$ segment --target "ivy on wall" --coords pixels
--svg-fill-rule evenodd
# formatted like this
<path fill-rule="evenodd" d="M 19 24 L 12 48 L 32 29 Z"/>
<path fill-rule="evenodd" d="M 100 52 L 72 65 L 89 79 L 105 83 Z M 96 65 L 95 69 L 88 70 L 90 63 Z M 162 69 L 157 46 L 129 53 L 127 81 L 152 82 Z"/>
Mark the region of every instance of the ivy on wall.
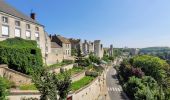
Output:
<path fill-rule="evenodd" d="M 37 42 L 32 40 L 25 40 L 21 38 L 11 38 L 0 42 L 0 64 L 7 64 L 9 67 L 10 68 L 15 70 L 26 74 L 30 74 L 32 72 L 40 69 L 43 65 L 42 57 L 41 52 L 42 51 L 38 48 L 37 47 Z"/>

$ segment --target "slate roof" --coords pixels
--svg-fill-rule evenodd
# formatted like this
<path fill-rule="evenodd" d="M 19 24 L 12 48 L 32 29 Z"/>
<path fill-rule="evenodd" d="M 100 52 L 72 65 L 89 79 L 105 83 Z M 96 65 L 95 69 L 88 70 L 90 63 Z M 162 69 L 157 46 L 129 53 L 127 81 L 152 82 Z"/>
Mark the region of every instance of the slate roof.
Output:
<path fill-rule="evenodd" d="M 7 4 L 4 0 L 0 0 L 0 12 L 6 13 L 13 16 L 20 18 L 33 23 L 38 24 L 42 26 L 44 26 L 40 24 L 35 20 L 34 20 L 28 16 L 27 16 L 19 11 L 17 10 L 13 7 Z"/>
<path fill-rule="evenodd" d="M 59 35 L 57 35 L 58 39 L 62 42 L 68 44 L 72 43 L 69 41 L 70 40 L 66 38 Z"/>
<path fill-rule="evenodd" d="M 62 47 L 55 42 L 51 42 L 51 48 L 60 48 Z"/>

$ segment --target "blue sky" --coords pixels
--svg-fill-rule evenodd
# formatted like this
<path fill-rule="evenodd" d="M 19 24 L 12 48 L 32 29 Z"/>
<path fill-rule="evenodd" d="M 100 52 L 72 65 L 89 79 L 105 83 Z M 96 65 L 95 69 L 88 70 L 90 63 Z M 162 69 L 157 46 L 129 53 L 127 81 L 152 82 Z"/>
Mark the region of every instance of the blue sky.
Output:
<path fill-rule="evenodd" d="M 126 46 L 131 47 L 139 47 L 162 46 L 170 46 L 170 0 L 4 0 L 22 12 L 28 15 L 31 11 L 32 8 L 37 15 L 37 20 L 46 27 L 46 31 L 51 34 L 59 34 L 68 37 L 78 38 L 90 40 L 98 39 L 102 40 L 103 44 L 106 46 L 112 44 L 116 47 L 122 47 Z"/>

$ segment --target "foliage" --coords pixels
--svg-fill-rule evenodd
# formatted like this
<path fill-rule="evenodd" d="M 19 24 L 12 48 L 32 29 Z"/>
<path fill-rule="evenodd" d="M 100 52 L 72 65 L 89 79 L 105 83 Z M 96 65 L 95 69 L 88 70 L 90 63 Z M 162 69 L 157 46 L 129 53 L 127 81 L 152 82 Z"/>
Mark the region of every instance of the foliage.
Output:
<path fill-rule="evenodd" d="M 136 56 L 130 59 L 126 60 L 123 61 L 120 65 L 118 69 L 119 78 L 121 82 L 124 86 L 124 89 L 125 91 L 131 99 L 136 100 L 169 100 L 170 98 L 170 89 L 169 91 L 170 85 L 170 77 L 169 79 L 170 73 L 169 74 L 170 68 L 166 61 L 161 59 L 157 57 L 146 55 L 139 55 L 141 56 Z"/>
<path fill-rule="evenodd" d="M 157 86 L 158 88 L 158 84 L 157 83 L 152 77 L 148 76 L 144 77 L 141 79 L 137 78 L 133 76 L 134 77 L 130 77 L 129 81 L 124 85 L 124 89 L 127 94 L 131 99 L 132 97 L 132 100 L 158 100 L 158 94 L 159 92 Z"/>
<path fill-rule="evenodd" d="M 75 91 L 87 85 L 92 81 L 93 81 L 94 77 L 86 76 L 81 79 L 72 83 L 71 86 L 71 90 L 74 91 Z"/>
<path fill-rule="evenodd" d="M 7 100 L 7 97 L 6 97 L 8 94 L 8 90 L 10 86 L 9 85 L 9 84 L 6 79 L 5 79 L 1 77 L 0 78 L 0 100 Z"/>
<path fill-rule="evenodd" d="M 59 68 L 66 65 L 72 64 L 74 62 L 71 60 L 63 60 L 62 62 L 51 65 L 47 67 L 48 69 Z"/>
<path fill-rule="evenodd" d="M 36 72 L 33 76 L 33 81 L 37 89 L 40 91 L 41 95 L 40 100 L 47 100 L 49 98 L 51 100 L 57 100 L 57 95 L 61 96 L 60 97 L 60 99 L 62 99 L 66 98 L 67 95 L 69 91 L 70 85 L 71 87 L 70 83 L 71 85 L 70 75 L 66 72 L 63 73 L 56 76 L 55 73 L 49 73 L 45 71 L 43 71 L 39 74 L 36 74 Z"/>
<path fill-rule="evenodd" d="M 98 76 L 98 72 L 94 71 L 86 71 L 85 74 L 86 76 L 97 77 Z"/>
<path fill-rule="evenodd" d="M 85 70 L 85 68 L 81 66 L 76 66 L 78 67 L 73 67 L 73 68 L 68 70 L 68 74 L 69 73 L 72 75 L 79 73 Z"/>
<path fill-rule="evenodd" d="M 71 86 L 71 82 L 70 75 L 68 72 L 64 72 L 63 74 L 62 72 L 62 76 L 58 75 L 58 77 L 57 75 L 58 81 L 55 82 L 55 83 L 57 87 L 58 95 L 59 95 L 61 100 L 65 99 L 67 96 Z"/>
<path fill-rule="evenodd" d="M 132 72 L 132 76 L 137 76 L 135 77 L 142 78 L 144 76 L 144 72 L 140 69 L 142 68 L 133 68 L 133 66 L 131 70 Z"/>
<path fill-rule="evenodd" d="M 164 81 L 163 80 L 166 76 L 166 71 L 164 69 L 168 67 L 168 63 L 167 65 L 166 61 L 159 59 L 161 58 L 145 55 L 141 55 L 143 56 L 137 56 L 133 58 L 133 66 L 141 68 L 143 72 L 147 75 L 151 76 L 156 80 L 160 82 Z"/>
<path fill-rule="evenodd" d="M 100 58 L 92 54 L 89 54 L 89 60 L 94 63 L 99 64 L 100 64 Z"/>
<path fill-rule="evenodd" d="M 15 70 L 19 71 L 23 73 L 29 74 L 34 71 L 37 70 L 39 70 L 43 65 L 41 52 L 39 48 L 37 48 L 37 44 L 36 41 L 29 40 L 25 40 L 20 38 L 11 38 L 13 39 L 8 39 L 0 42 L 0 64 L 8 64 L 10 68 L 14 69 Z"/>
<path fill-rule="evenodd" d="M 23 90 L 37 90 L 36 86 L 33 84 L 25 84 L 18 87 L 20 88 L 18 89 Z"/>
<path fill-rule="evenodd" d="M 71 55 L 73 56 L 77 56 L 77 51 L 78 53 L 77 49 L 71 49 Z"/>

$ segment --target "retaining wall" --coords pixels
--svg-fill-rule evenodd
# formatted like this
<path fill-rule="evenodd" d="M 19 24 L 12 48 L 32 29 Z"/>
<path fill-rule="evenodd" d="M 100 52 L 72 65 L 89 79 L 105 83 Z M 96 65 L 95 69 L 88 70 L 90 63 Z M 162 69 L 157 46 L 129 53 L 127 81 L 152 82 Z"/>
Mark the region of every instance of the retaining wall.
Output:
<path fill-rule="evenodd" d="M 27 75 L 24 74 L 11 69 L 9 69 L 7 65 L 0 65 L 0 75 L 1 77 L 5 77 L 9 80 L 15 83 L 16 87 L 17 86 L 24 84 L 30 84 L 31 82 L 31 78 Z"/>

